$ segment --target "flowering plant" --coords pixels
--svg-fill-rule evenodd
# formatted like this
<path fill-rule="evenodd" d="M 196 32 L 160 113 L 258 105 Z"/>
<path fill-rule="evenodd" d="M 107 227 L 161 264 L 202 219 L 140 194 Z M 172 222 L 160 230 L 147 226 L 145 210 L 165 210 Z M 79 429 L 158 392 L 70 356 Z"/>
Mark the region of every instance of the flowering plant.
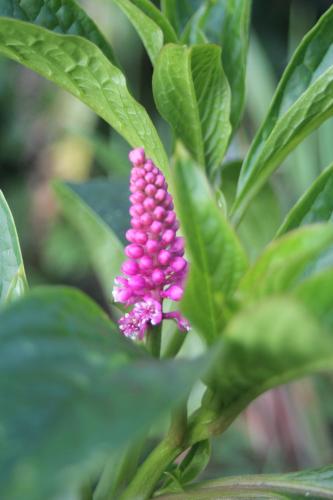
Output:
<path fill-rule="evenodd" d="M 0 492 L 5 500 L 34 500 L 78 498 L 93 500 L 166 498 L 199 499 L 238 498 L 333 498 L 333 466 L 283 475 L 225 478 L 205 482 L 195 481 L 208 464 L 212 438 L 223 433 L 250 403 L 265 391 L 306 375 L 333 369 L 333 192 L 333 165 L 323 170 L 288 213 L 276 223 L 269 205 L 275 195 L 269 179 L 299 143 L 333 114 L 333 7 L 329 8 L 301 41 L 283 74 L 266 115 L 241 163 L 231 157 L 244 107 L 246 66 L 251 0 L 162 0 L 157 7 L 151 0 L 112 0 L 134 27 L 142 41 L 153 67 L 152 89 L 157 110 L 169 126 L 174 140 L 169 156 L 146 109 L 132 96 L 112 47 L 91 18 L 74 0 L 1 0 L 0 5 L 0 53 L 24 65 L 76 96 L 108 123 L 133 147 L 128 156 L 132 166 L 129 189 L 124 190 L 123 199 L 130 195 L 130 226 L 126 232 L 127 246 L 123 248 L 122 235 L 102 218 L 70 184 L 54 182 L 54 192 L 61 210 L 82 237 L 110 308 L 105 312 L 90 298 L 72 287 L 28 287 L 15 224 L 3 194 L 0 198 Z M 270 234 L 260 239 L 260 222 L 267 220 Z M 187 347 L 195 341 L 196 355 Z M 268 202 L 264 192 L 272 190 Z M 246 237 L 255 234 L 256 242 Z"/>

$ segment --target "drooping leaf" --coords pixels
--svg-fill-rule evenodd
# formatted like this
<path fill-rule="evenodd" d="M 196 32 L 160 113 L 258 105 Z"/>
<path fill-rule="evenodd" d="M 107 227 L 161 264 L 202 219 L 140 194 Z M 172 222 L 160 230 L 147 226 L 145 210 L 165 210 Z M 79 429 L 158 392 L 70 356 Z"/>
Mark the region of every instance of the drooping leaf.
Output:
<path fill-rule="evenodd" d="M 123 11 L 138 33 L 146 49 L 152 63 L 153 65 L 163 45 L 163 33 L 159 26 L 147 15 L 139 8 L 129 0 L 113 0 L 114 3 Z"/>
<path fill-rule="evenodd" d="M 189 278 L 185 288 L 185 296 L 182 304 L 184 311 L 190 320 L 196 325 L 207 342 L 213 341 L 221 332 L 228 310 L 227 301 L 234 291 L 240 279 L 246 268 L 246 256 L 232 228 L 228 223 L 221 209 L 217 206 L 214 195 L 211 190 L 205 174 L 192 162 L 182 158 L 176 164 L 173 170 L 173 185 L 177 210 L 180 220 L 181 228 L 186 240 L 186 249 L 188 253 L 190 264 Z"/>
<path fill-rule="evenodd" d="M 162 500 L 209 500 L 227 498 L 263 499 L 298 500 L 305 498 L 311 500 L 327 499 L 333 497 L 333 466 L 328 466 L 320 469 L 306 470 L 294 473 L 282 474 L 240 476 L 218 479 L 199 483 L 186 489 L 179 494 L 158 497 Z"/>
<path fill-rule="evenodd" d="M 132 343 L 120 335 L 102 310 L 81 292 L 61 287 L 45 287 L 35 290 L 3 311 L 0 320 L 0 420 L 1 427 L 0 478 L 1 495 L 8 500 L 39 500 L 76 497 L 78 486 L 91 474 L 97 473 L 107 454 L 120 448 L 150 429 L 151 424 L 165 414 L 187 394 L 202 368 L 201 361 L 179 361 L 157 362 Z"/>
<path fill-rule="evenodd" d="M 23 2 L 20 0 L 1 0 L 0 5 L 0 16 L 9 17 L 33 23 L 48 29 L 57 33 L 76 35 L 86 38 L 99 47 L 110 61 L 116 63 L 112 48 L 104 36 L 94 22 L 80 6 L 74 0 L 27 0 Z"/>
<path fill-rule="evenodd" d="M 162 30 L 164 38 L 164 43 L 173 43 L 177 41 L 177 37 L 175 32 L 173 28 L 169 22 L 166 16 L 149 0 L 132 0 L 132 3 L 136 5 L 144 13 L 154 21 L 157 26 Z"/>
<path fill-rule="evenodd" d="M 34 25 L 21 21 L 5 18 L 0 18 L 0 53 L 28 67 L 73 94 L 90 107 L 107 122 L 134 147 L 144 147 L 148 156 L 163 170 L 167 171 L 167 161 L 165 152 L 155 128 L 145 110 L 130 94 L 127 89 L 125 77 L 119 69 L 111 63 L 97 47 L 89 41 L 80 37 L 56 34 Z"/>
<path fill-rule="evenodd" d="M 244 276 L 239 288 L 239 294 L 243 299 L 252 300 L 271 294 L 278 293 L 291 289 L 301 278 L 309 266 L 313 264 L 323 251 L 332 246 L 333 242 L 333 225 L 329 224 L 315 224 L 313 225 L 304 227 L 291 232 L 267 246 L 262 254 Z"/>
<path fill-rule="evenodd" d="M 96 197 L 91 191 L 89 194 L 89 188 L 74 188 L 58 181 L 53 184 L 55 194 L 62 213 L 79 234 L 84 244 L 92 265 L 108 299 L 112 300 L 112 290 L 114 282 L 114 278 L 119 274 L 121 264 L 125 258 L 122 245 L 116 235 L 108 224 L 102 219 L 100 215 L 91 208 L 92 200 Z M 112 209 L 114 205 L 110 200 L 110 209 L 108 213 L 112 214 Z M 110 196 L 112 199 L 112 190 L 109 190 Z M 85 201 L 89 199 L 90 203 Z"/>
<path fill-rule="evenodd" d="M 333 68 L 331 55 L 333 44 L 333 7 L 331 7 L 320 19 L 313 29 L 305 36 L 287 67 L 280 82 L 267 115 L 252 144 L 244 163 L 239 181 L 237 198 L 233 210 L 236 222 L 241 217 L 249 201 L 271 174 L 281 163 L 290 151 L 306 136 L 326 119 L 333 114 Z"/>
<path fill-rule="evenodd" d="M 9 207 L 1 190 L 0 191 L 0 305 L 16 298 L 23 294 L 27 288 L 27 284 L 22 256 L 14 220 Z"/>
<path fill-rule="evenodd" d="M 322 173 L 315 181 L 288 214 L 281 226 L 277 232 L 277 237 L 299 226 L 316 222 L 323 222 L 331 219 L 333 211 L 333 164 L 326 169 Z"/>
<path fill-rule="evenodd" d="M 218 0 L 214 2 L 207 2 L 208 8 L 205 18 L 203 30 L 210 42 L 216 43 L 222 46 L 222 57 L 223 67 L 231 88 L 231 122 L 234 130 L 236 129 L 241 118 L 244 105 L 245 91 L 246 64 L 249 39 L 249 29 L 251 9 L 251 0 Z"/>
<path fill-rule="evenodd" d="M 230 90 L 221 63 L 221 49 L 214 45 L 197 45 L 190 48 L 184 46 L 169 44 L 162 49 L 156 64 L 153 77 L 153 91 L 157 107 L 162 116 L 173 128 L 176 134 L 198 163 L 206 167 L 208 172 L 212 172 L 222 161 L 228 142 L 231 130 L 229 121 L 230 103 Z"/>
<path fill-rule="evenodd" d="M 236 314 L 226 329 L 213 372 L 208 382 L 217 392 L 214 415 L 209 430 L 218 433 L 223 432 L 243 409 L 260 394 L 272 388 L 303 376 L 333 369 L 333 330 L 311 314 L 303 304 L 292 297 L 269 297 L 255 303 Z"/>

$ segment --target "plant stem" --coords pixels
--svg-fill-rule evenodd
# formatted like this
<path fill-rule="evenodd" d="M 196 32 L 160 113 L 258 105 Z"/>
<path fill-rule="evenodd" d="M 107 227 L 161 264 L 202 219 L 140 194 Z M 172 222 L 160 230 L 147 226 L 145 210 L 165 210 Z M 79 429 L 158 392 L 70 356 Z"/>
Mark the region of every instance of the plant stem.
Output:
<path fill-rule="evenodd" d="M 168 343 L 162 355 L 163 358 L 172 358 L 176 356 L 181 348 L 186 338 L 186 334 L 182 333 L 177 329 L 176 329 Z"/>
<path fill-rule="evenodd" d="M 152 355 L 154 357 L 159 358 L 160 354 L 161 344 L 161 324 L 158 325 L 150 327 L 147 333 L 146 342 L 146 344 L 147 348 Z"/>

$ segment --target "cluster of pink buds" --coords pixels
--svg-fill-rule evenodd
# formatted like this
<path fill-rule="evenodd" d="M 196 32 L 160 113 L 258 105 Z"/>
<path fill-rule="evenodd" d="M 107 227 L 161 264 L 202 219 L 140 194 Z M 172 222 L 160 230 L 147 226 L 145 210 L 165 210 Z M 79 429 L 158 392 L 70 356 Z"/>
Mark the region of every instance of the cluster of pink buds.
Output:
<path fill-rule="evenodd" d="M 130 243 L 125 249 L 125 253 L 128 259 L 123 263 L 122 268 L 123 276 L 116 277 L 113 292 L 114 300 L 127 306 L 133 305 L 132 310 L 124 315 L 119 321 L 120 329 L 124 335 L 134 339 L 142 340 L 149 325 L 157 325 L 164 319 L 172 319 L 176 321 L 180 330 L 187 332 L 190 328 L 189 323 L 178 311 L 168 312 L 163 312 L 163 299 L 178 301 L 182 298 L 185 279 L 187 274 L 188 264 L 184 257 L 184 239 L 176 236 L 179 225 L 174 209 L 172 197 L 168 192 L 166 180 L 161 172 L 150 159 L 146 159 L 144 149 L 138 148 L 131 151 L 129 156 L 132 166 L 130 181 L 130 203 L 131 227 L 126 233 L 126 238 Z"/>

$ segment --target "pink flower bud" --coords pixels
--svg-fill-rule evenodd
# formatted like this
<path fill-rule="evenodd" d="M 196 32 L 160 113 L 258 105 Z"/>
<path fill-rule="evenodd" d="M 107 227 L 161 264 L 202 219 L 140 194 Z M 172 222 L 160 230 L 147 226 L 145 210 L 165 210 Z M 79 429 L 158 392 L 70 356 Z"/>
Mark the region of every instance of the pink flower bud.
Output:
<path fill-rule="evenodd" d="M 150 213 L 146 212 L 140 217 L 140 219 L 141 223 L 145 226 L 147 227 L 150 226 L 153 221 L 152 215 Z"/>
<path fill-rule="evenodd" d="M 163 202 L 163 200 L 164 200 L 166 196 L 166 192 L 165 190 L 160 188 L 160 189 L 157 190 L 155 195 L 155 199 L 159 202 Z"/>
<path fill-rule="evenodd" d="M 178 272 L 182 271 L 186 266 L 187 265 L 186 260 L 182 257 L 178 256 L 174 258 L 173 259 L 170 265 L 173 271 Z"/>
<path fill-rule="evenodd" d="M 156 187 L 152 184 L 148 184 L 145 189 L 145 194 L 152 197 L 155 195 L 156 191 Z"/>
<path fill-rule="evenodd" d="M 149 254 L 153 254 L 157 253 L 160 248 L 160 247 L 159 243 L 155 240 L 148 240 L 146 244 L 146 249 Z"/>
<path fill-rule="evenodd" d="M 143 148 L 137 148 L 129 152 L 129 158 L 130 162 L 136 166 L 144 164 L 145 160 L 145 153 Z"/>
<path fill-rule="evenodd" d="M 167 244 L 171 243 L 174 239 L 175 238 L 175 234 L 173 230 L 169 229 L 168 229 L 166 230 L 165 230 L 162 236 L 162 240 Z"/>
<path fill-rule="evenodd" d="M 153 272 L 151 277 L 153 282 L 158 285 L 160 285 L 164 282 L 165 276 L 162 270 L 158 269 L 155 269 Z"/>
<path fill-rule="evenodd" d="M 174 285 L 173 285 L 167 289 L 164 293 L 164 296 L 174 301 L 180 301 L 183 295 L 183 290 L 180 286 Z"/>
<path fill-rule="evenodd" d="M 155 208 L 155 200 L 152 198 L 149 197 L 144 200 L 143 205 L 146 210 L 151 211 Z"/>
<path fill-rule="evenodd" d="M 153 214 L 156 220 L 160 221 L 164 219 L 166 213 L 163 207 L 159 206 L 158 206 L 154 209 Z"/>
<path fill-rule="evenodd" d="M 159 252 L 158 257 L 158 261 L 161 265 L 165 266 L 166 265 L 170 262 L 171 257 L 171 253 L 168 251 L 164 249 L 163 249 Z"/>
<path fill-rule="evenodd" d="M 145 279 L 141 276 L 139 275 L 135 275 L 137 276 L 130 277 L 129 281 L 129 285 L 132 289 L 136 290 L 138 289 L 142 289 L 145 287 L 146 283 Z"/>
<path fill-rule="evenodd" d="M 161 222 L 157 221 L 153 221 L 150 227 L 150 230 L 155 234 L 157 234 L 161 233 L 163 226 Z"/>
<path fill-rule="evenodd" d="M 145 255 L 140 259 L 139 263 L 140 269 L 144 270 L 145 271 L 151 270 L 153 267 L 153 261 L 152 257 L 148 256 L 149 255 Z"/>
<path fill-rule="evenodd" d="M 125 247 L 125 253 L 128 257 L 136 259 L 142 257 L 144 253 L 144 251 L 142 247 L 136 244 L 132 244 Z"/>
<path fill-rule="evenodd" d="M 122 265 L 122 270 L 124 274 L 131 275 L 131 276 L 137 274 L 137 273 L 139 269 L 138 265 L 135 261 L 131 260 L 126 260 Z"/>
<path fill-rule="evenodd" d="M 137 230 L 135 233 L 135 243 L 142 245 L 144 245 L 147 241 L 148 238 L 146 233 L 143 231 Z"/>

